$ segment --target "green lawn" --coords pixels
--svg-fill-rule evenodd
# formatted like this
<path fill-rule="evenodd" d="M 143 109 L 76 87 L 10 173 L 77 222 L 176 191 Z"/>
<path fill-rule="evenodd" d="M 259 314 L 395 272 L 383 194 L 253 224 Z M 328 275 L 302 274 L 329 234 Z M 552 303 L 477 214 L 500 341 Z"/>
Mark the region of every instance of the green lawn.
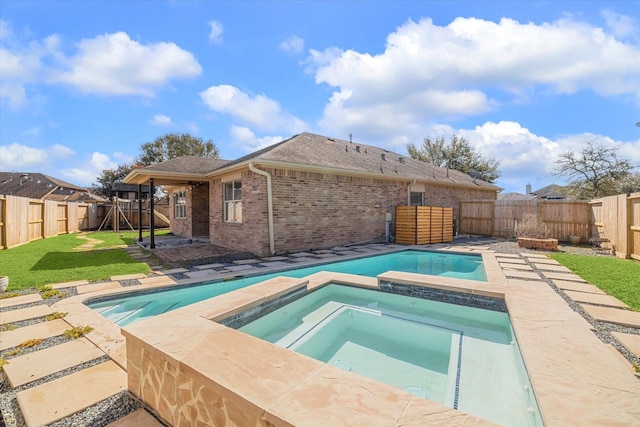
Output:
<path fill-rule="evenodd" d="M 633 260 L 603 257 L 555 253 L 550 256 L 559 262 L 587 281 L 630 306 L 633 310 L 640 311 L 640 263 Z"/>
<path fill-rule="evenodd" d="M 118 246 L 129 245 L 135 242 L 138 236 L 138 232 L 94 232 L 96 233 L 67 234 L 36 241 L 10 249 L 0 251 L 0 275 L 9 276 L 9 291 L 27 288 L 36 288 L 44 284 L 48 284 L 86 279 L 90 281 L 98 281 L 107 279 L 113 275 L 140 273 L 147 273 L 151 270 L 147 264 L 133 259 Z M 75 248 L 87 243 L 87 239 L 77 238 L 81 235 L 101 241 L 93 250 L 85 251 L 79 251 Z M 167 234 L 166 230 L 155 234 Z"/>

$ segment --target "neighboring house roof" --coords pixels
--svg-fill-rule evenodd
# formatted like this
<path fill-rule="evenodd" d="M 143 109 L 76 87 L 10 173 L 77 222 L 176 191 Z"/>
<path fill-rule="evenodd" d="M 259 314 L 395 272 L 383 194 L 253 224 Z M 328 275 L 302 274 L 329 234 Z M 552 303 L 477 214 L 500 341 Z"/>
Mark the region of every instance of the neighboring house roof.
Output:
<path fill-rule="evenodd" d="M 310 133 L 302 133 L 233 161 L 218 160 L 218 165 L 206 164 L 205 160 L 216 160 L 190 157 L 179 158 L 133 171 L 125 178 L 125 182 L 135 183 L 142 182 L 150 177 L 177 178 L 188 175 L 184 171 L 190 171 L 196 180 L 198 172 L 208 178 L 239 168 L 251 163 L 272 167 L 292 167 L 323 172 L 356 174 L 389 179 L 414 180 L 418 182 L 499 190 L 498 187 L 455 170 L 442 168 L 401 155 L 381 148 Z"/>
<path fill-rule="evenodd" d="M 531 192 L 541 199 L 552 200 L 567 199 L 566 195 L 563 192 L 563 187 L 559 185 L 555 184 L 551 184 L 536 191 Z"/>
<path fill-rule="evenodd" d="M 0 172 L 0 194 L 18 196 L 31 198 L 64 201 L 101 201 L 105 200 L 90 193 L 87 188 L 75 185 L 41 173 L 21 172 Z"/>
<path fill-rule="evenodd" d="M 535 200 L 539 198 L 533 194 L 524 194 L 515 192 L 511 192 L 509 193 L 499 193 L 497 197 L 498 200 L 508 200 L 512 201 L 521 200 Z"/>

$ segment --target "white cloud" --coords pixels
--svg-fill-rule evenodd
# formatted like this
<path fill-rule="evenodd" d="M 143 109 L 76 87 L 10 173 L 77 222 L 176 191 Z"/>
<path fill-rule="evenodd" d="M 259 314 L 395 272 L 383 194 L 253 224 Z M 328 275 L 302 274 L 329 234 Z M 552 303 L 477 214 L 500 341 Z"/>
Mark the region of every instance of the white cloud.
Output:
<path fill-rule="evenodd" d="M 231 85 L 212 86 L 200 93 L 200 97 L 209 108 L 216 112 L 231 115 L 234 119 L 263 131 L 269 132 L 278 131 L 289 133 L 298 133 L 306 129 L 306 124 L 301 120 L 282 110 L 278 102 L 263 95 L 254 95 L 248 94 Z"/>
<path fill-rule="evenodd" d="M 17 110 L 26 106 L 29 100 L 27 87 L 39 81 L 45 73 L 43 62 L 47 56 L 58 56 L 57 52 L 59 41 L 57 36 L 50 36 L 41 41 L 32 41 L 24 44 L 16 36 L 10 23 L 6 21 L 0 21 L 0 74 L 2 78 L 0 82 L 0 98 L 7 100 L 10 108 Z"/>
<path fill-rule="evenodd" d="M 215 44 L 222 44 L 223 40 L 222 36 L 223 32 L 223 25 L 215 20 L 209 22 L 210 29 L 209 38 L 210 43 Z"/>
<path fill-rule="evenodd" d="M 123 31 L 111 34 L 106 34 L 90 39 L 85 39 L 78 43 L 78 52 L 66 60 L 67 66 L 65 70 L 54 73 L 53 81 L 71 84 L 86 93 L 93 93 L 109 95 L 140 95 L 153 98 L 155 88 L 164 86 L 172 79 L 193 77 L 198 75 L 203 71 L 192 53 L 182 49 L 175 44 L 163 42 L 145 45 L 133 40 Z"/>
<path fill-rule="evenodd" d="M 54 158 L 58 160 L 65 160 L 72 159 L 75 155 L 75 151 L 70 148 L 60 144 L 55 144 L 46 151 Z"/>
<path fill-rule="evenodd" d="M 235 145 L 240 145 L 245 152 L 253 152 L 282 141 L 285 139 L 281 136 L 267 136 L 259 138 L 248 128 L 239 126 L 231 126 L 230 133 L 233 139 Z"/>
<path fill-rule="evenodd" d="M 43 149 L 31 147 L 17 143 L 12 143 L 8 145 L 0 145 L 0 169 L 7 171 L 15 170 L 28 169 L 43 163 L 47 163 L 49 157 L 47 151 Z"/>
<path fill-rule="evenodd" d="M 172 119 L 168 116 L 161 114 L 157 114 L 155 115 L 154 115 L 153 119 L 148 122 L 151 124 L 157 126 L 168 126 L 173 124 Z"/>
<path fill-rule="evenodd" d="M 296 54 L 302 52 L 304 48 L 304 39 L 303 39 L 296 35 L 292 35 L 280 43 L 279 48 L 284 51 Z"/>
<path fill-rule="evenodd" d="M 307 70 L 314 73 L 317 84 L 324 83 L 336 89 L 325 107 L 324 117 L 319 121 L 321 127 L 332 134 L 343 135 L 351 132 L 367 134 L 374 127 L 387 138 L 412 137 L 411 129 L 444 119 L 480 114 L 506 103 L 522 101 L 523 96 L 541 91 L 547 93 L 572 93 L 583 90 L 590 90 L 603 96 L 618 95 L 633 95 L 640 101 L 640 47 L 617 39 L 615 34 L 586 23 L 567 19 L 542 24 L 522 23 L 504 17 L 498 23 L 474 18 L 458 18 L 446 26 L 435 25 L 430 19 L 407 22 L 388 36 L 385 51 L 377 55 L 332 47 L 323 51 L 312 50 L 306 62 Z"/>
<path fill-rule="evenodd" d="M 76 162 L 75 167 L 66 168 L 60 169 L 60 174 L 67 180 L 73 183 L 83 186 L 90 186 L 96 182 L 96 178 L 106 169 L 114 169 L 118 167 L 118 164 L 111 159 L 108 155 L 98 152 L 93 152 L 88 160 L 83 162 Z"/>
<path fill-rule="evenodd" d="M 634 17 L 617 13 L 607 9 L 600 12 L 605 21 L 608 28 L 617 38 L 624 38 L 638 34 L 638 26 L 636 22 L 636 18 Z"/>

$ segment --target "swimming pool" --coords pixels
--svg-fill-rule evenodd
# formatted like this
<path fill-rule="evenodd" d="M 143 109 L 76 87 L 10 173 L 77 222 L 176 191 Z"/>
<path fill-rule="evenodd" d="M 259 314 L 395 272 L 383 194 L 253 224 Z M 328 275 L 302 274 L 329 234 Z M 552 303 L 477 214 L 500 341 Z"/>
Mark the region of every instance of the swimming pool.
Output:
<path fill-rule="evenodd" d="M 513 334 L 508 313 L 456 305 L 372 290 L 334 284 L 329 284 L 239 327 L 241 331 L 348 371 L 367 376 L 402 389 L 419 397 L 431 399 L 500 424 L 512 426 L 541 426 L 542 422 L 526 371 Z"/>
<path fill-rule="evenodd" d="M 347 261 L 332 262 L 311 267 L 290 269 L 273 273 L 196 285 L 175 287 L 169 289 L 148 291 L 122 297 L 110 297 L 106 299 L 90 300 L 87 305 L 118 325 L 123 326 L 144 318 L 153 316 L 219 295 L 279 276 L 301 278 L 322 271 L 356 274 L 373 277 L 392 270 L 480 281 L 488 281 L 481 254 L 465 254 L 412 250 L 405 250 L 394 253 L 360 258 Z"/>

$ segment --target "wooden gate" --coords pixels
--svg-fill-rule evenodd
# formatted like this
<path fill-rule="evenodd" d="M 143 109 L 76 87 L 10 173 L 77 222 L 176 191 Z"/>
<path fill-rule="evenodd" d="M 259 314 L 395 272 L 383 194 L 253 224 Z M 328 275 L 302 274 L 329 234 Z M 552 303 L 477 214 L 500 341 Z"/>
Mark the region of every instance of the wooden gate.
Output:
<path fill-rule="evenodd" d="M 453 240 L 453 209 L 449 208 L 422 206 L 396 206 L 396 243 L 407 244 L 425 244 L 449 242 Z"/>

